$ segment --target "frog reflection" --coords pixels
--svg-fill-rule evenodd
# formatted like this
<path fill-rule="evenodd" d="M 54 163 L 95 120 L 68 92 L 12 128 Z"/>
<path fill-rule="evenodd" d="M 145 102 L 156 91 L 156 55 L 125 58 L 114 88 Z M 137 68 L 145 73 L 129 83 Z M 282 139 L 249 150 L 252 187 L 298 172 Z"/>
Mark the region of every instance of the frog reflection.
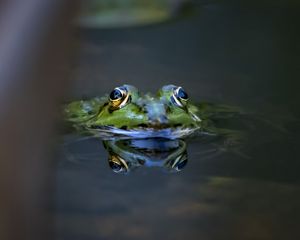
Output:
<path fill-rule="evenodd" d="M 109 154 L 108 160 L 110 168 L 116 173 L 128 173 L 140 167 L 157 167 L 162 169 L 168 172 L 178 172 L 182 170 L 186 165 L 188 160 L 186 146 L 186 142 L 180 139 L 171 140 L 167 139 L 130 139 L 126 140 L 111 140 L 103 141 L 104 146 Z"/>

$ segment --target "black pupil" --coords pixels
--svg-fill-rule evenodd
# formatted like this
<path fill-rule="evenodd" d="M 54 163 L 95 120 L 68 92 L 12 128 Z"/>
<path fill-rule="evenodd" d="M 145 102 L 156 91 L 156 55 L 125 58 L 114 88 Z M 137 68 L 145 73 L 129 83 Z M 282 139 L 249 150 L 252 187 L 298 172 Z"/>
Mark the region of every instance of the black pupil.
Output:
<path fill-rule="evenodd" d="M 122 98 L 122 92 L 120 90 L 116 89 L 115 89 L 111 92 L 110 97 L 111 100 L 116 100 Z"/>
<path fill-rule="evenodd" d="M 179 162 L 177 165 L 178 170 L 182 170 L 186 165 L 187 164 L 187 160 L 186 160 Z"/>
<path fill-rule="evenodd" d="M 122 166 L 114 162 L 109 162 L 109 164 L 112 170 L 115 171 L 120 171 L 122 167 L 120 167 Z"/>
<path fill-rule="evenodd" d="M 188 96 L 186 92 L 181 88 L 179 88 L 177 96 L 178 97 L 182 99 L 183 99 L 187 100 L 188 98 Z"/>

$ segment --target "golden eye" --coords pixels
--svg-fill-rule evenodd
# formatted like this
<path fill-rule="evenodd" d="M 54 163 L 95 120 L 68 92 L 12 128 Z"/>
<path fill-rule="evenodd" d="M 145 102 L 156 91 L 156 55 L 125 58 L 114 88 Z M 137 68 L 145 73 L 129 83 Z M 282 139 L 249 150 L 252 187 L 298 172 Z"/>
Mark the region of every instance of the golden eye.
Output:
<path fill-rule="evenodd" d="M 109 99 L 111 108 L 115 110 L 115 109 L 119 109 L 125 106 L 129 101 L 130 100 L 128 92 L 125 87 L 116 87 L 110 94 Z"/>
<path fill-rule="evenodd" d="M 109 158 L 109 165 L 114 172 L 117 173 L 125 173 L 129 171 L 128 165 L 127 164 L 124 159 L 123 159 L 120 157 L 116 155 L 111 155 Z"/>
<path fill-rule="evenodd" d="M 179 106 L 179 107 L 183 107 L 186 106 L 188 99 L 188 95 L 184 90 L 182 87 L 176 87 L 173 91 L 172 97 L 171 98 L 172 102 Z"/>

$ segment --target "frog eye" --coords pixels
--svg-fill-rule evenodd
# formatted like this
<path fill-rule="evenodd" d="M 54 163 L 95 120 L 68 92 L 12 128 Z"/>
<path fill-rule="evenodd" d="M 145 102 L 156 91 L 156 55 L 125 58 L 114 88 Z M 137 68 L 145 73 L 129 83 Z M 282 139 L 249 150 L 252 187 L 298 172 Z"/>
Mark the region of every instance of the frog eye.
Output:
<path fill-rule="evenodd" d="M 174 103 L 180 107 L 182 107 L 186 106 L 188 99 L 188 95 L 184 90 L 182 87 L 176 87 L 175 89 L 174 87 L 173 93 L 171 97 L 172 102 Z"/>
<path fill-rule="evenodd" d="M 129 169 L 127 163 L 120 157 L 116 155 L 111 155 L 109 158 L 109 165 L 113 172 L 118 173 L 125 173 L 129 171 Z"/>
<path fill-rule="evenodd" d="M 182 170 L 187 164 L 188 160 L 187 154 L 185 151 L 184 153 L 177 157 L 178 158 L 172 159 L 168 162 L 165 165 L 170 172 L 178 172 Z"/>
<path fill-rule="evenodd" d="M 119 109 L 123 107 L 128 103 L 130 99 L 127 89 L 124 87 L 117 87 L 111 92 L 109 96 L 109 100 L 111 108 L 115 110 L 115 109 Z"/>

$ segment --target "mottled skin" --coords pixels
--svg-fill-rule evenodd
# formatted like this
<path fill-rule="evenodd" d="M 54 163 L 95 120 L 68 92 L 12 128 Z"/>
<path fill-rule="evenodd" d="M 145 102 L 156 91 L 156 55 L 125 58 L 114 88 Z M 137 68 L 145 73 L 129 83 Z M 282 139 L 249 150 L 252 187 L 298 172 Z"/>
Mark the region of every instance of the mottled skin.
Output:
<path fill-rule="evenodd" d="M 67 120 L 86 128 L 99 128 L 108 126 L 123 129 L 141 129 L 148 128 L 157 129 L 178 127 L 189 128 L 198 128 L 201 122 L 200 118 L 197 116 L 198 108 L 190 103 L 188 103 L 184 106 L 180 107 L 171 101 L 171 98 L 175 85 L 168 85 L 161 88 L 156 95 L 147 94 L 143 95 L 134 87 L 130 85 L 124 85 L 130 97 L 130 101 L 123 107 L 118 109 L 113 109 L 111 105 L 108 97 L 100 98 L 96 98 L 84 101 L 84 100 L 72 102 L 65 107 L 65 115 Z"/>
<path fill-rule="evenodd" d="M 154 133 L 161 131 L 161 134 L 157 137 L 175 138 L 188 136 L 196 131 L 207 134 L 213 134 L 226 136 L 230 142 L 235 141 L 240 135 L 238 132 L 230 129 L 217 128 L 213 121 L 218 121 L 230 118 L 240 112 L 239 109 L 224 105 L 220 105 L 204 103 L 198 104 L 197 106 L 188 101 L 187 95 L 182 88 L 172 85 L 163 86 L 155 95 L 147 94 L 142 94 L 134 87 L 130 85 L 124 85 L 114 89 L 109 96 L 87 100 L 74 101 L 65 106 L 64 112 L 66 120 L 72 123 L 77 129 L 94 134 L 102 131 L 103 129 L 113 137 L 116 132 L 121 131 L 123 136 L 129 133 L 135 132 L 135 137 L 155 137 Z M 141 134 L 147 130 L 147 135 Z M 166 134 L 163 130 L 170 130 Z"/>

